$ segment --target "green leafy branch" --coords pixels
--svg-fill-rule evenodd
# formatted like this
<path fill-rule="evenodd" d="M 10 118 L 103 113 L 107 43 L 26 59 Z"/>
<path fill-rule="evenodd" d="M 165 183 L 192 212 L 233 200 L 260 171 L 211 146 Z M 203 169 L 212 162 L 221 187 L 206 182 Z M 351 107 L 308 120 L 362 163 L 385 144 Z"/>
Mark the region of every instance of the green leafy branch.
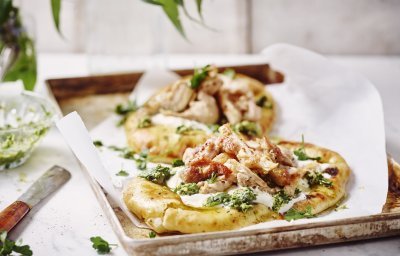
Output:
<path fill-rule="evenodd" d="M 202 12 L 202 0 L 196 0 L 196 6 L 197 12 L 200 18 L 200 20 L 193 17 L 188 11 L 185 4 L 184 0 L 141 0 L 146 3 L 159 6 L 161 7 L 168 18 L 180 34 L 187 40 L 186 34 L 181 22 L 180 13 L 181 8 L 186 17 L 192 21 L 202 25 L 207 28 L 212 29 L 207 26 L 204 23 Z"/>

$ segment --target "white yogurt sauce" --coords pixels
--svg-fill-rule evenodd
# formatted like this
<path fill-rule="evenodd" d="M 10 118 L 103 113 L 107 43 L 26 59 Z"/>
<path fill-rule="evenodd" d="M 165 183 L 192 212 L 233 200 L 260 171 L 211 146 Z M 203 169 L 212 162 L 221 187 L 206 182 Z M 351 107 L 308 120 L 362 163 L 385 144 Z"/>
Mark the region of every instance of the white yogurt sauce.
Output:
<path fill-rule="evenodd" d="M 196 129 L 202 130 L 209 134 L 213 133 L 212 132 L 208 127 L 208 126 L 199 122 L 179 117 L 171 116 L 169 116 L 162 114 L 159 113 L 151 117 L 151 120 L 152 124 L 159 125 L 164 125 L 177 128 L 178 127 L 182 125 Z"/>
<path fill-rule="evenodd" d="M 300 201 L 302 201 L 306 199 L 306 194 L 304 193 L 299 193 L 301 194 L 297 197 L 291 200 L 286 204 L 281 207 L 278 212 L 282 214 L 283 213 L 287 212 L 290 208 L 292 208 L 294 204 Z"/>

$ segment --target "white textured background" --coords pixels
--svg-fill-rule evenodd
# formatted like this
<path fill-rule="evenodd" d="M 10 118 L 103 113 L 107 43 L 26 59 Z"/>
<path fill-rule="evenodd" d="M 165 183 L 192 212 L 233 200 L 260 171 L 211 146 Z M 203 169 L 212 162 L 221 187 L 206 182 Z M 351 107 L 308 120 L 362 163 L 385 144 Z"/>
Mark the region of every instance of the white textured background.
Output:
<path fill-rule="evenodd" d="M 51 19 L 50 0 L 18 0 L 23 10 L 24 16 L 35 26 L 38 50 L 42 52 L 85 52 L 93 54 L 131 54 L 196 53 L 248 53 L 257 52 L 266 46 L 278 42 L 285 42 L 308 48 L 326 54 L 400 54 L 400 0 L 394 0 L 204 0 L 204 17 L 208 25 L 219 31 L 217 33 L 183 19 L 190 42 L 183 40 L 157 6 L 151 6 L 139 0 L 63 0 L 62 17 L 62 29 L 66 39 L 62 40 L 56 33 Z M 194 0 L 185 0 L 194 15 L 196 14 L 193 4 Z"/>

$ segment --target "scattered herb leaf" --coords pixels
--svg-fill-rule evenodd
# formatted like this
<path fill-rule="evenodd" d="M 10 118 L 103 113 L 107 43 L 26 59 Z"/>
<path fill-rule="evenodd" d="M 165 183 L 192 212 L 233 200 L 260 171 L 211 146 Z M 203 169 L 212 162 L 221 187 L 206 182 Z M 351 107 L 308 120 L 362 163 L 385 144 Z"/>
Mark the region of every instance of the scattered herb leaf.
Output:
<path fill-rule="evenodd" d="M 261 129 L 257 123 L 248 121 L 247 120 L 236 124 L 233 127 L 234 131 L 247 135 L 252 136 L 260 136 L 261 134 Z"/>
<path fill-rule="evenodd" d="M 189 195 L 198 194 L 200 189 L 200 187 L 195 183 L 181 183 L 181 184 L 177 186 L 174 190 L 175 193 L 177 193 L 181 195 Z"/>
<path fill-rule="evenodd" d="M 311 188 L 312 187 L 318 185 L 327 186 L 325 187 L 330 187 L 333 185 L 332 181 L 331 181 L 323 176 L 320 172 L 308 172 L 304 175 L 307 180 Z"/>
<path fill-rule="evenodd" d="M 117 114 L 122 116 L 121 120 L 116 124 L 119 126 L 123 125 L 126 121 L 128 117 L 129 113 L 134 112 L 138 109 L 138 107 L 135 101 L 129 101 L 125 104 L 119 104 L 115 107 L 114 112 Z"/>
<path fill-rule="evenodd" d="M 272 102 L 268 101 L 268 99 L 266 95 L 262 95 L 259 99 L 256 100 L 256 105 L 260 107 L 268 109 L 272 109 L 273 107 Z"/>
<path fill-rule="evenodd" d="M 138 176 L 146 179 L 150 181 L 158 184 L 161 185 L 165 184 L 165 183 L 171 176 L 170 168 L 159 165 L 156 166 L 156 167 L 149 170 L 146 170 L 138 175 Z"/>
<path fill-rule="evenodd" d="M 294 151 L 294 153 L 300 161 L 311 160 L 320 161 L 321 159 L 321 157 L 311 157 L 306 154 L 304 144 L 304 135 L 302 135 L 302 140 L 301 147 Z"/>
<path fill-rule="evenodd" d="M 210 184 L 212 184 L 216 182 L 218 177 L 217 175 L 218 174 L 214 172 L 210 175 L 212 176 L 206 181 Z"/>
<path fill-rule="evenodd" d="M 211 66 L 210 65 L 206 65 L 206 66 L 200 69 L 194 69 L 194 73 L 190 81 L 190 88 L 195 89 L 197 89 L 200 85 L 201 83 L 207 76 Z"/>
<path fill-rule="evenodd" d="M 312 214 L 312 210 L 311 206 L 307 206 L 306 211 L 298 211 L 293 208 L 289 209 L 285 214 L 284 216 L 285 220 L 289 221 L 294 220 L 306 218 L 312 218 L 316 216 Z"/>
<path fill-rule="evenodd" d="M 182 135 L 188 134 L 192 131 L 197 130 L 194 128 L 189 126 L 181 125 L 176 128 L 176 133 L 179 134 L 184 134 Z"/>
<path fill-rule="evenodd" d="M 102 141 L 98 140 L 94 140 L 96 141 L 93 141 L 93 144 L 97 147 L 102 147 L 103 145 Z"/>
<path fill-rule="evenodd" d="M 154 231 L 150 231 L 152 232 L 148 232 L 150 233 L 148 234 L 149 238 L 155 238 L 156 237 L 156 233 Z"/>
<path fill-rule="evenodd" d="M 120 170 L 119 172 L 114 175 L 119 176 L 125 176 L 123 177 L 129 176 L 129 173 L 124 170 Z"/>
<path fill-rule="evenodd" d="M 152 123 L 150 117 L 145 117 L 141 119 L 140 119 L 137 127 L 140 128 L 145 128 L 150 127 Z"/>
<path fill-rule="evenodd" d="M 109 246 L 118 246 L 115 244 L 110 244 L 105 240 L 99 236 L 95 236 L 97 237 L 91 237 L 90 240 L 92 243 L 92 247 L 96 250 L 98 254 L 106 254 L 110 252 L 111 251 L 111 247 Z"/>
<path fill-rule="evenodd" d="M 180 159 L 174 159 L 172 163 L 172 166 L 175 167 L 184 166 L 184 162 Z"/>
<path fill-rule="evenodd" d="M 208 197 L 204 206 L 211 207 L 221 204 L 225 204 L 229 203 L 230 199 L 230 195 L 228 193 L 222 192 L 215 195 Z"/>
<path fill-rule="evenodd" d="M 6 231 L 2 231 L 1 233 L 0 231 L 0 255 L 2 256 L 11 255 L 13 251 L 14 252 L 18 253 L 23 256 L 30 256 L 33 254 L 30 248 L 30 246 L 26 245 L 21 245 L 17 242 L 7 239 L 7 233 Z"/>
<path fill-rule="evenodd" d="M 274 202 L 272 208 L 273 211 L 278 212 L 281 207 L 289 202 L 292 198 L 287 194 L 286 194 L 284 190 L 280 190 L 280 191 L 276 193 L 273 197 L 274 198 Z"/>
<path fill-rule="evenodd" d="M 204 206 L 211 207 L 221 204 L 225 205 L 242 212 L 246 212 L 247 211 L 253 207 L 253 202 L 256 198 L 256 194 L 249 188 L 245 188 L 243 189 L 239 189 L 234 191 L 231 195 L 227 193 L 223 192 L 215 195 L 208 198 Z"/>

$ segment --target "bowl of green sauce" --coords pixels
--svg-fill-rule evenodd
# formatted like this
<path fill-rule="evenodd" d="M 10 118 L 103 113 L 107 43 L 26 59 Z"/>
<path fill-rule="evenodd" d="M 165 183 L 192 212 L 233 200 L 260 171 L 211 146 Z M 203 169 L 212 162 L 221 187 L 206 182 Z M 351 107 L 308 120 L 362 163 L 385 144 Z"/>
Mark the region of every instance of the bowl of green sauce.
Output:
<path fill-rule="evenodd" d="M 35 93 L 23 91 L 16 93 L 8 93 L 5 95 L 0 95 L 0 171 L 2 170 L 14 168 L 24 163 L 30 156 L 34 149 L 45 135 L 57 117 L 57 110 L 51 102 L 45 98 Z"/>

